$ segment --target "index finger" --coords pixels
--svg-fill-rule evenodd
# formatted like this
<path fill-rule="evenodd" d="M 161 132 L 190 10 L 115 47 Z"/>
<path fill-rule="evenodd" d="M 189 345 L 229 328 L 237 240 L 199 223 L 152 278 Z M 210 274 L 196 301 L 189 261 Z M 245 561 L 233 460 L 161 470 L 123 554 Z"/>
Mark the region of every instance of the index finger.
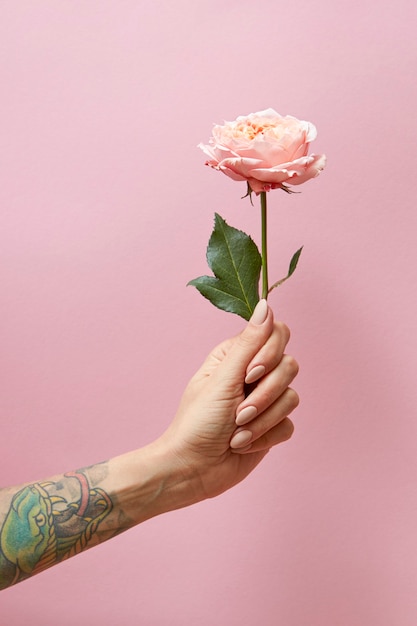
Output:
<path fill-rule="evenodd" d="M 245 383 L 249 384 L 253 383 L 274 369 L 281 360 L 284 354 L 285 350 L 290 338 L 290 331 L 287 325 L 279 321 L 274 323 L 273 331 L 265 343 L 254 356 L 246 368 L 246 374 Z"/>

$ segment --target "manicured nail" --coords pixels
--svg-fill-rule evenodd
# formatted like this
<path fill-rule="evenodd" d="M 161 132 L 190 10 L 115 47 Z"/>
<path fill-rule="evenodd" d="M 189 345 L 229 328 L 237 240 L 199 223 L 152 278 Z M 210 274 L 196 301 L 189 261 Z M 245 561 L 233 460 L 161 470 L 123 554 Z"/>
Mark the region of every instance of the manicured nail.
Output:
<path fill-rule="evenodd" d="M 232 438 L 230 445 L 231 448 L 239 448 L 244 446 L 248 444 L 250 441 L 252 437 L 252 432 L 248 430 L 242 430 L 235 434 Z"/>
<path fill-rule="evenodd" d="M 245 424 L 249 422 L 256 417 L 256 416 L 258 412 L 256 407 L 254 406 L 248 406 L 241 410 L 237 415 L 235 421 L 236 425 L 240 426 Z"/>
<path fill-rule="evenodd" d="M 264 366 L 262 365 L 258 365 L 253 368 L 246 376 L 245 381 L 246 384 L 250 384 L 256 381 L 263 376 L 266 370 Z"/>
<path fill-rule="evenodd" d="M 254 444 L 249 444 L 249 445 L 243 448 L 237 449 L 231 449 L 231 452 L 236 454 L 241 453 L 247 452 L 248 451 L 252 449 L 252 445 Z"/>
<path fill-rule="evenodd" d="M 266 299 L 261 299 L 257 304 L 250 319 L 251 324 L 260 325 L 265 322 L 268 312 L 268 307 Z"/>

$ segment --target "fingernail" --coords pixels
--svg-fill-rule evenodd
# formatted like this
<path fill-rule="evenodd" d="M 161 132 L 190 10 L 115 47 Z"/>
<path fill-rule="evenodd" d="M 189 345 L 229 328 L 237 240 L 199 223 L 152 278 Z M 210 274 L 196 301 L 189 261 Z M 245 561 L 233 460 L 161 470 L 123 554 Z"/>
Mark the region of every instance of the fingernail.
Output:
<path fill-rule="evenodd" d="M 236 425 L 240 426 L 245 424 L 249 422 L 256 417 L 256 416 L 258 412 L 256 407 L 254 406 L 248 406 L 241 410 L 237 415 L 235 421 Z"/>
<path fill-rule="evenodd" d="M 243 448 L 237 449 L 232 449 L 231 452 L 236 454 L 239 453 L 243 453 L 248 451 L 252 449 L 252 445 L 254 444 L 249 444 L 249 445 Z"/>
<path fill-rule="evenodd" d="M 242 430 L 235 434 L 232 438 L 230 443 L 230 447 L 233 448 L 237 448 L 242 447 L 249 443 L 252 438 L 252 432 L 248 430 Z"/>
<path fill-rule="evenodd" d="M 246 376 L 245 381 L 246 384 L 250 384 L 254 382 L 263 376 L 266 370 L 264 366 L 262 365 L 258 365 L 253 368 Z"/>
<path fill-rule="evenodd" d="M 261 299 L 257 304 L 250 319 L 251 324 L 260 325 L 265 322 L 268 312 L 268 307 L 266 299 Z"/>

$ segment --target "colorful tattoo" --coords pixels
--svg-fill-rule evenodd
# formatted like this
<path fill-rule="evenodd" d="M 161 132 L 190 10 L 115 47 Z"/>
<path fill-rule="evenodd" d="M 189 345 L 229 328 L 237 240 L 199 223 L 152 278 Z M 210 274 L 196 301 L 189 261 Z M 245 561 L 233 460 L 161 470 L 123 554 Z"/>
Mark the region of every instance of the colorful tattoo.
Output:
<path fill-rule="evenodd" d="M 74 502 L 57 493 L 65 491 L 69 493 L 69 489 L 63 487 L 63 482 L 45 482 L 29 485 L 17 492 L 14 496 L 0 532 L 0 589 L 3 589 L 43 570 L 84 550 L 95 534 L 99 525 L 112 509 L 112 501 L 103 489 L 91 488 L 86 475 L 81 471 L 65 473 L 64 478 L 77 480 L 77 495 Z"/>

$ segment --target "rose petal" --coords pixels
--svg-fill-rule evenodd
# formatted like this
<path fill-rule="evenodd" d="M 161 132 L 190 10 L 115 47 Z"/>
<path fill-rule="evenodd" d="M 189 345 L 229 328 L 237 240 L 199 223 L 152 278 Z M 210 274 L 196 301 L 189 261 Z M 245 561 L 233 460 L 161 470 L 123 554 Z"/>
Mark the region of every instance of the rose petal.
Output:
<path fill-rule="evenodd" d="M 294 185 L 300 184 L 318 176 L 325 166 L 326 162 L 326 155 L 310 155 L 315 158 L 309 165 L 303 174 L 298 175 L 288 181 L 289 184 Z"/>
<path fill-rule="evenodd" d="M 309 155 L 311 156 L 301 158 L 296 161 L 272 168 L 260 168 L 252 170 L 251 176 L 260 182 L 272 184 L 281 184 L 285 182 L 289 184 L 299 184 L 317 176 L 324 167 L 326 160 L 325 155 Z"/>
<path fill-rule="evenodd" d="M 218 164 L 221 169 L 229 169 L 237 174 L 246 178 L 252 176 L 252 172 L 263 166 L 263 162 L 257 159 L 237 158 L 228 158 L 230 159 L 225 159 Z"/>
<path fill-rule="evenodd" d="M 232 179 L 239 182 L 247 181 L 247 177 L 242 176 L 238 174 L 232 170 L 228 168 L 216 167 L 216 169 L 217 169 Z"/>
<path fill-rule="evenodd" d="M 251 175 L 261 181 L 273 183 L 274 182 L 283 182 L 284 178 L 282 177 L 290 178 L 298 173 L 301 175 L 314 157 L 312 156 L 307 156 L 296 160 L 268 168 L 258 168 L 252 171 Z"/>

